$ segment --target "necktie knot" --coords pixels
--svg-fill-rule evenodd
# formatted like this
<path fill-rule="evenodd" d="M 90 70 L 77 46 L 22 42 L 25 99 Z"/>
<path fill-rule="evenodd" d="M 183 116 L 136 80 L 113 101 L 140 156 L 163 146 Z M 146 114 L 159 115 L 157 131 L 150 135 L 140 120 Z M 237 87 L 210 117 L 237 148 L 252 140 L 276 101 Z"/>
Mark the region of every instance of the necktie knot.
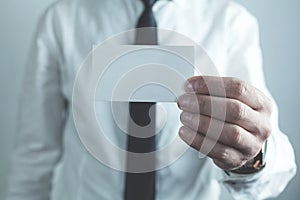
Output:
<path fill-rule="evenodd" d="M 142 0 L 146 8 L 148 8 L 148 9 L 153 7 L 153 6 L 157 0 Z"/>
<path fill-rule="evenodd" d="M 144 10 L 139 19 L 137 24 L 136 28 L 143 28 L 150 27 L 148 28 L 150 29 L 141 29 L 136 31 L 136 37 L 135 44 L 140 45 L 157 45 L 158 41 L 157 36 L 157 30 L 155 29 L 157 26 L 156 22 L 152 9 L 152 7 L 156 1 L 157 0 L 142 0 L 145 6 Z M 153 27 L 153 29 L 150 28 L 151 27 Z"/>

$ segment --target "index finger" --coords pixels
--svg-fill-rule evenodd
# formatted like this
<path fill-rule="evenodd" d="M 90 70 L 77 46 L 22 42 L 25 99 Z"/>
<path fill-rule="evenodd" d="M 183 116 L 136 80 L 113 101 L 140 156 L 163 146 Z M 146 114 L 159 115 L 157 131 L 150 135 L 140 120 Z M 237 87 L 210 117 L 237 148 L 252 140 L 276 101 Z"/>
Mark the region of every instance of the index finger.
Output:
<path fill-rule="evenodd" d="M 185 87 L 186 92 L 191 93 L 201 94 L 215 96 L 228 98 L 232 98 L 240 101 L 244 103 L 253 109 L 258 110 L 263 109 L 264 105 L 268 104 L 266 96 L 260 91 L 256 88 L 239 79 L 235 78 L 227 77 L 203 76 L 194 76 L 187 80 Z"/>

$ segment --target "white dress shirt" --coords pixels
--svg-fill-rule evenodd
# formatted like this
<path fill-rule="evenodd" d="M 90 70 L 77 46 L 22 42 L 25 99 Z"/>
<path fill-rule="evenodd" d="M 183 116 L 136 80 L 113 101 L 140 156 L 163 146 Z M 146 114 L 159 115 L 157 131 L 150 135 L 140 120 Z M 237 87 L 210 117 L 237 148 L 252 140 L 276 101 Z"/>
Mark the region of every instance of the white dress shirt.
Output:
<path fill-rule="evenodd" d="M 91 156 L 80 141 L 75 129 L 70 107 L 74 80 L 78 68 L 95 44 L 98 44 L 112 35 L 134 28 L 143 8 L 142 2 L 138 0 L 62 0 L 52 4 L 42 17 L 38 25 L 27 67 L 23 87 L 19 117 L 16 149 L 14 155 L 7 200 L 45 200 L 50 198 L 52 190 L 56 191 L 52 198 L 59 200 L 95 200 L 104 199 L 121 200 L 123 196 L 125 175 L 104 165 Z M 237 77 L 255 86 L 270 96 L 265 84 L 257 21 L 244 7 L 227 0 L 176 0 L 170 1 L 162 0 L 155 3 L 153 9 L 159 28 L 173 30 L 185 35 L 203 46 L 216 65 L 222 76 L 228 76 Z M 283 191 L 289 181 L 296 174 L 296 168 L 293 149 L 287 137 L 278 128 L 278 114 L 275 102 L 272 118 L 273 131 L 268 143 L 266 166 L 258 175 L 240 178 L 225 176 L 222 170 L 215 166 L 210 158 L 199 159 L 196 151 L 190 148 L 183 156 L 171 165 L 156 172 L 156 200 L 169 200 L 220 199 L 221 187 L 225 186 L 236 199 L 259 199 L 276 196 Z M 180 112 L 176 104 L 166 105 L 169 115 L 169 124 L 164 128 L 161 140 L 167 142 L 169 137 L 176 136 L 180 125 L 178 120 Z M 112 135 L 117 134 L 112 123 L 106 120 Z M 59 162 L 60 166 L 54 179 L 54 171 Z"/>

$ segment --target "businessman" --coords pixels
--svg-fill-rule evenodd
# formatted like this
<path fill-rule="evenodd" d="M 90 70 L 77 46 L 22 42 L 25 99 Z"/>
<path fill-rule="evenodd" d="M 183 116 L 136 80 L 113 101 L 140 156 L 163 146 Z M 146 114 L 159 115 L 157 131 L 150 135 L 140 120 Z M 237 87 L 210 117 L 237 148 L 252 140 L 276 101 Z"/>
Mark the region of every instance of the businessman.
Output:
<path fill-rule="evenodd" d="M 99 0 L 61 0 L 50 6 L 40 20 L 26 70 L 22 93 L 16 146 L 11 173 L 7 200 L 23 200 L 70 199 L 117 199 L 153 199 L 160 200 L 189 199 L 221 199 L 221 188 L 225 187 L 235 199 L 261 199 L 274 197 L 281 193 L 296 172 L 296 168 L 293 149 L 287 137 L 278 128 L 278 110 L 274 101 L 266 88 L 264 79 L 257 21 L 244 7 L 227 0 Z M 173 137 L 179 136 L 190 148 L 177 160 L 167 167 L 148 173 L 135 174 L 121 172 L 108 167 L 95 159 L 85 148 L 78 137 L 74 124 L 71 105 L 74 79 L 79 66 L 91 50 L 94 44 L 98 44 L 111 36 L 121 32 L 140 27 L 156 27 L 175 31 L 188 37 L 205 48 L 208 54 L 215 62 L 221 77 L 207 76 L 193 76 L 185 82 L 185 93 L 178 98 L 178 105 L 166 105 L 168 119 L 160 138 L 156 138 L 156 145 L 164 145 Z M 122 137 L 116 142 L 131 151 L 138 145 L 132 139 Z M 215 144 L 204 159 L 199 159 L 198 153 L 204 153 L 202 147 L 206 135 L 206 143 Z M 107 127 L 111 127 L 109 137 L 118 138 L 120 134 L 115 128 L 114 123 L 107 120 Z M 131 103 L 131 112 L 133 119 L 135 110 L 143 110 L 146 105 L 140 106 Z M 219 136 L 214 128 L 222 124 L 223 128 Z M 54 180 L 54 170 L 59 162 L 60 166 Z M 216 106 L 216 112 L 211 111 L 212 105 Z M 224 110 L 226 104 L 226 116 L 222 117 Z M 136 149 L 134 151 L 150 151 L 143 149 Z M 179 116 L 182 123 L 176 123 Z"/>

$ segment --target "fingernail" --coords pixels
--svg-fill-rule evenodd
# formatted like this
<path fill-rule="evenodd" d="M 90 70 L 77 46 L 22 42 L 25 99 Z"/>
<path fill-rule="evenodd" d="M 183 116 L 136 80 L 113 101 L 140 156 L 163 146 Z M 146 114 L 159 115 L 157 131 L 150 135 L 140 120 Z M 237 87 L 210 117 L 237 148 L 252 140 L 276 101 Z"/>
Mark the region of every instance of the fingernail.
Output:
<path fill-rule="evenodd" d="M 184 122 L 188 122 L 189 120 L 189 114 L 186 112 L 182 112 L 180 116 L 181 121 Z"/>
<path fill-rule="evenodd" d="M 183 127 L 180 128 L 179 133 L 180 137 L 185 141 L 188 143 L 191 143 L 193 140 L 193 135 L 187 128 L 183 126 Z"/>
<path fill-rule="evenodd" d="M 189 103 L 189 98 L 185 95 L 180 96 L 178 99 L 178 103 L 177 101 L 178 105 L 178 106 L 180 109 L 184 107 L 187 107 Z"/>

